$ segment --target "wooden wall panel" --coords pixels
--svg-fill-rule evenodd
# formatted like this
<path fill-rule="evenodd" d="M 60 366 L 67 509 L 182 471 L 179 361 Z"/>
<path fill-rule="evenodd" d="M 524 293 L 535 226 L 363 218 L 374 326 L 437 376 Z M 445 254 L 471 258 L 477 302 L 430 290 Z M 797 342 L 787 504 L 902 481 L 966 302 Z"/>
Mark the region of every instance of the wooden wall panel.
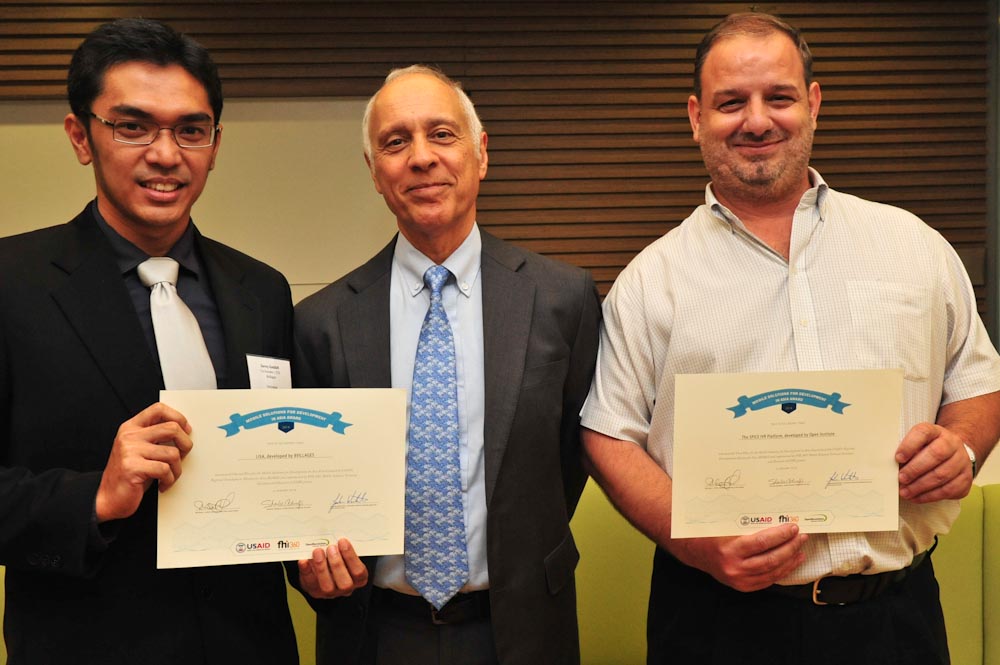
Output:
<path fill-rule="evenodd" d="M 685 118 L 694 49 L 702 34 L 724 15 L 753 8 L 782 15 L 804 31 L 816 57 L 815 74 L 825 93 L 812 163 L 835 188 L 911 209 L 940 231 L 958 248 L 975 280 L 982 308 L 992 292 L 994 249 L 988 245 L 989 159 L 988 57 L 993 36 L 989 0 L 735 3 L 731 2 L 404 2 L 341 2 L 328 0 L 159 2 L 61 0 L 55 2 L 11 1 L 0 5 L 0 100 L 62 97 L 69 54 L 86 32 L 110 18 L 139 15 L 162 19 L 202 41 L 217 57 L 228 97 L 369 96 L 389 68 L 419 62 L 432 62 L 462 81 L 476 103 L 490 135 L 490 171 L 480 199 L 480 223 L 511 241 L 589 268 L 605 292 L 623 265 L 641 248 L 683 220 L 702 199 L 707 176 Z"/>

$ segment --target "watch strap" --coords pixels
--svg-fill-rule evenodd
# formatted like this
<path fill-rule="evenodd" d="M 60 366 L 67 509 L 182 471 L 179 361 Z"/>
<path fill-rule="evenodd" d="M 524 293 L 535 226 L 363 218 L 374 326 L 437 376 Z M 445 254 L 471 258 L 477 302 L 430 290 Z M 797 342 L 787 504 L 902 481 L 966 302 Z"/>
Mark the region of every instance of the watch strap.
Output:
<path fill-rule="evenodd" d="M 963 444 L 968 455 L 971 463 L 973 476 L 975 479 L 978 469 L 977 458 L 974 450 L 967 444 L 963 442 Z"/>

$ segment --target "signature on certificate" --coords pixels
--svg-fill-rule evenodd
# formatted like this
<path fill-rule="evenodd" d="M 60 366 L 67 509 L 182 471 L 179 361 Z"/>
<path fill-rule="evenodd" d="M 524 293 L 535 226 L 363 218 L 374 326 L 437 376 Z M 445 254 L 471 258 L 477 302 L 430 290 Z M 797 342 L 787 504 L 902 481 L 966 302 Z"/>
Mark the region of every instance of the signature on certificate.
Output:
<path fill-rule="evenodd" d="M 193 502 L 196 512 L 223 512 L 232 505 L 235 499 L 235 492 L 231 492 L 224 497 L 213 501 L 207 501 L 197 500 Z"/>
<path fill-rule="evenodd" d="M 787 487 L 806 486 L 810 484 L 802 478 L 798 477 L 781 477 L 779 478 L 769 478 L 768 483 L 769 487 Z"/>
<path fill-rule="evenodd" d="M 721 489 L 726 490 L 734 488 L 740 488 L 743 486 L 739 482 L 741 478 L 741 470 L 737 469 L 732 472 L 728 475 L 724 477 L 707 477 L 705 480 L 705 489 Z"/>
<path fill-rule="evenodd" d="M 833 471 L 829 476 L 825 488 L 847 484 L 865 483 L 870 482 L 861 476 L 856 470 L 850 469 Z"/>
<path fill-rule="evenodd" d="M 303 509 L 311 507 L 301 499 L 284 498 L 282 499 L 265 499 L 260 502 L 260 505 L 264 508 L 269 510 L 292 509 Z"/>
<path fill-rule="evenodd" d="M 345 496 L 343 493 L 338 493 L 332 500 L 328 512 L 341 507 L 345 507 L 351 505 L 369 505 L 369 501 L 367 491 L 356 490 Z"/>

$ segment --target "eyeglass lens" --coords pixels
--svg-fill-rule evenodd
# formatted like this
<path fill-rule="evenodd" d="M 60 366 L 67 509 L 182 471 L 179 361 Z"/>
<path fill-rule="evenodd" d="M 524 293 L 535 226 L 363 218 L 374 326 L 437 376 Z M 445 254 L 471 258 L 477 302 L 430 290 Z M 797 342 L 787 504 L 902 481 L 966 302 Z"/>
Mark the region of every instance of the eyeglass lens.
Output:
<path fill-rule="evenodd" d="M 190 123 L 180 124 L 173 127 L 163 127 L 148 121 L 127 119 L 114 121 L 114 138 L 121 142 L 146 145 L 151 144 L 162 129 L 171 129 L 175 140 L 181 147 L 205 147 L 213 145 L 215 127 L 208 123 Z"/>

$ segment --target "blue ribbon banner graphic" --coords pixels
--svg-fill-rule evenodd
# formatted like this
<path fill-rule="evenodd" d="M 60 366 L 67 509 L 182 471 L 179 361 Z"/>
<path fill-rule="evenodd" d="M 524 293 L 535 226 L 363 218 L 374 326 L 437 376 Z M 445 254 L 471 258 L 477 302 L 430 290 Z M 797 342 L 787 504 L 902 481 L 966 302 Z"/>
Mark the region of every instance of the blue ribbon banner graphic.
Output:
<path fill-rule="evenodd" d="M 241 428 L 249 430 L 277 423 L 279 430 L 286 433 L 294 429 L 295 424 L 299 423 L 321 428 L 331 427 L 334 432 L 343 435 L 347 427 L 353 425 L 342 420 L 342 414 L 338 412 L 327 413 L 317 410 L 299 407 L 280 407 L 256 411 L 242 416 L 238 413 L 230 415 L 230 423 L 218 426 L 225 431 L 227 438 L 239 433 Z"/>
<path fill-rule="evenodd" d="M 758 411 L 769 407 L 780 406 L 787 413 L 793 412 L 797 403 L 823 409 L 829 406 L 834 413 L 842 414 L 844 409 L 851 405 L 840 401 L 841 393 L 835 393 L 828 394 L 806 389 L 781 389 L 765 392 L 751 397 L 743 396 L 737 399 L 738 405 L 726 409 L 734 412 L 734 418 L 738 418 L 744 415 L 749 411 Z"/>

